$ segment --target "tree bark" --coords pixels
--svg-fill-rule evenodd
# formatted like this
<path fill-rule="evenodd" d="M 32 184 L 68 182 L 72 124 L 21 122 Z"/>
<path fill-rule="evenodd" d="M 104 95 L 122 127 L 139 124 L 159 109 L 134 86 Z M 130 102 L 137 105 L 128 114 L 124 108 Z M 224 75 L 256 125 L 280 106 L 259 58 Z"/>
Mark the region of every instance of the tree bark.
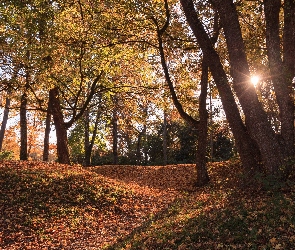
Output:
<path fill-rule="evenodd" d="M 0 131 L 0 151 L 2 151 L 3 142 L 6 128 L 9 114 L 10 103 L 10 99 L 8 96 L 6 99 L 4 112 L 3 114 L 3 118 Z"/>
<path fill-rule="evenodd" d="M 208 116 L 206 104 L 207 97 L 208 77 L 208 68 L 207 64 L 206 64 L 203 59 L 202 65 L 202 69 L 201 84 L 200 82 L 201 88 L 201 92 L 199 98 L 199 116 L 200 118 L 198 128 L 198 134 L 197 157 L 197 161 L 196 165 L 197 173 L 197 181 L 196 185 L 198 186 L 202 186 L 208 183 L 210 179 L 207 170 L 206 162 L 207 140 L 208 120 Z"/>
<path fill-rule="evenodd" d="M 266 38 L 267 52 L 271 77 L 276 94 L 276 98 L 279 108 L 281 127 L 281 138 L 283 142 L 283 147 L 286 159 L 291 160 L 294 156 L 294 110 L 293 99 L 292 80 L 294 76 L 293 70 L 294 64 L 294 58 L 295 54 L 294 47 L 295 40 L 291 31 L 295 29 L 289 24 L 295 25 L 294 20 L 292 20 L 292 14 L 294 16 L 294 1 L 285 1 L 284 18 L 285 22 L 283 47 L 284 49 L 284 62 L 282 61 L 281 56 L 280 23 L 280 18 L 279 18 L 281 6 L 281 0 L 264 0 L 264 8 L 266 23 Z"/>
<path fill-rule="evenodd" d="M 113 164 L 116 165 L 118 164 L 118 120 L 117 107 L 118 101 L 116 97 L 114 97 L 114 101 L 113 118 L 112 122 L 113 128 L 112 126 L 113 138 Z"/>
<path fill-rule="evenodd" d="M 90 148 L 90 144 L 89 137 L 90 136 L 89 131 L 90 122 L 89 119 L 89 110 L 85 110 L 84 118 L 85 116 L 84 123 L 84 150 L 85 154 L 84 165 L 86 166 L 90 166 L 91 164 L 91 154 L 92 148 Z"/>
<path fill-rule="evenodd" d="M 167 150 L 167 115 L 166 110 L 164 110 L 163 125 L 163 165 L 166 166 L 168 161 Z"/>
<path fill-rule="evenodd" d="M 51 110 L 53 118 L 56 131 L 57 145 L 57 154 L 59 163 L 68 164 L 70 164 L 70 159 L 68 146 L 67 131 L 64 121 L 62 111 L 60 105 L 59 95 L 59 91 L 57 87 L 54 88 L 49 91 L 49 102 L 51 105 Z"/>
<path fill-rule="evenodd" d="M 136 158 L 137 165 L 140 165 L 141 163 L 141 143 L 143 132 L 141 132 L 143 131 L 139 132 L 137 140 L 137 148 L 136 152 L 137 160 Z"/>
<path fill-rule="evenodd" d="M 43 161 L 46 161 L 46 163 L 49 159 L 49 142 L 51 127 L 51 108 L 50 99 L 49 99 L 47 107 L 47 111 L 45 123 L 44 141 L 43 156 Z"/>
<path fill-rule="evenodd" d="M 204 58 L 206 58 L 206 62 L 209 67 L 216 85 L 218 89 L 221 99 L 226 116 L 234 136 L 236 145 L 245 170 L 245 174 L 250 175 L 257 169 L 258 163 L 260 160 L 260 156 L 257 144 L 250 136 L 241 118 L 240 113 L 233 94 L 231 88 L 228 83 L 227 76 L 224 70 L 219 57 L 213 46 L 209 37 L 205 31 L 204 27 L 199 19 L 192 0 L 180 0 L 184 12 L 189 25 L 191 28 L 202 50 Z"/>
<path fill-rule="evenodd" d="M 212 0 L 213 3 L 218 10 L 223 27 L 227 45 L 231 67 L 231 75 L 233 78 L 233 86 L 243 110 L 245 117 L 246 125 L 250 135 L 256 142 L 259 147 L 264 166 L 269 174 L 276 175 L 279 169 L 284 163 L 285 154 L 284 153 L 284 148 L 279 142 L 275 133 L 272 128 L 270 123 L 267 118 L 267 115 L 258 99 L 254 86 L 250 82 L 250 72 L 246 54 L 237 12 L 235 6 L 231 0 Z M 274 9 L 274 14 L 277 12 Z M 275 42 L 277 42 L 275 37 L 274 36 Z M 274 48 L 275 51 L 278 48 Z"/>
<path fill-rule="evenodd" d="M 28 160 L 27 143 L 27 95 L 26 91 L 28 90 L 25 90 L 21 97 L 20 114 L 20 160 Z"/>
<path fill-rule="evenodd" d="M 96 118 L 93 131 L 91 140 L 88 148 L 87 155 L 85 157 L 86 161 L 86 165 L 88 162 L 90 166 L 91 164 L 91 156 L 92 150 L 95 142 L 96 134 L 97 136 L 98 125 L 100 117 L 100 111 L 101 110 L 97 109 Z"/>

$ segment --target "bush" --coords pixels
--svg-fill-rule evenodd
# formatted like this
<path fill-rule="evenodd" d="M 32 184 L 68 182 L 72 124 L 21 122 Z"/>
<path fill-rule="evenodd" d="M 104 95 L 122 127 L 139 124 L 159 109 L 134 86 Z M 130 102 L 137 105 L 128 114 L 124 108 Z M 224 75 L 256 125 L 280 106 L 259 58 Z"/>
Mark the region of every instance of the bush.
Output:
<path fill-rule="evenodd" d="M 1 151 L 0 154 L 0 160 L 12 160 L 13 158 L 13 152 L 11 151 Z"/>

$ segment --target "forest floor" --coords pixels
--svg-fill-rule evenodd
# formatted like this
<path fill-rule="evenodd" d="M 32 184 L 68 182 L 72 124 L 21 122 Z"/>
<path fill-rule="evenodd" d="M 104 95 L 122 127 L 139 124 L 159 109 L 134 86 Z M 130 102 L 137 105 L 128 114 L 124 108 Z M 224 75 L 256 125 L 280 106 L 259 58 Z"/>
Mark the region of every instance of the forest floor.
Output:
<path fill-rule="evenodd" d="M 88 168 L 64 165 L 54 163 L 9 161 L 0 163 L 0 249 L 110 249 L 242 249 L 295 249 L 295 186 L 293 180 L 280 186 L 268 179 L 257 178 L 256 184 L 242 189 L 242 183 L 246 183 L 241 174 L 241 168 L 239 162 L 225 162 L 210 164 L 209 169 L 211 180 L 207 186 L 200 188 L 194 188 L 195 169 L 193 165 L 149 166 L 100 166 Z"/>

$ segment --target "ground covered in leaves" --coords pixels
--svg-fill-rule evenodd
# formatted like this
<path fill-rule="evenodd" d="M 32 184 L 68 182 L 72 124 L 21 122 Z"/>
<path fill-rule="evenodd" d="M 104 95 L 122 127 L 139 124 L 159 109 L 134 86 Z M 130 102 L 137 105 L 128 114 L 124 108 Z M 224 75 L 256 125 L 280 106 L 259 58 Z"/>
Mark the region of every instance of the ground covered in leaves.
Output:
<path fill-rule="evenodd" d="M 239 163 L 235 162 L 214 163 L 209 168 L 211 179 L 210 185 L 200 188 L 194 188 L 195 169 L 193 165 L 181 165 L 144 167 L 140 166 L 102 166 L 87 168 L 76 166 L 59 165 L 55 163 L 27 162 L 0 162 L 0 249 L 180 249 L 295 249 L 295 190 L 293 181 L 283 185 L 278 185 L 270 180 L 256 179 L 259 185 L 241 188 L 247 180 L 243 180 Z"/>

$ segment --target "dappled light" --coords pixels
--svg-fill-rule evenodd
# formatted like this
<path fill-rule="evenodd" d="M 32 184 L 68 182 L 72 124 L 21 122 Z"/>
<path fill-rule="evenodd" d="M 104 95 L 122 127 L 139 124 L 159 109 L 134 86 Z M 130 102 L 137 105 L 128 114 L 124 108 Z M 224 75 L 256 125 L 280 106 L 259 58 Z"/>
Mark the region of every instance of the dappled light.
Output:
<path fill-rule="evenodd" d="M 145 0 L 88 1 L 0 0 L 0 249 L 96 250 L 227 249 L 295 249 L 295 126 L 294 122 L 295 50 L 295 6 L 292 0 L 255 1 Z"/>
<path fill-rule="evenodd" d="M 194 187 L 195 165 L 180 165 L 144 167 L 136 166 L 100 166 L 88 168 L 74 166 L 36 162 L 26 162 L 12 161 L 0 163 L 0 249 L 9 249 L 84 249 L 165 249 L 186 248 L 199 249 L 205 248 L 214 249 L 230 248 L 281 247 L 276 249 L 290 249 L 295 245 L 294 233 L 295 233 L 293 212 L 295 208 L 294 199 L 295 190 L 293 185 L 281 192 L 259 185 L 244 190 L 240 189 L 243 182 L 241 178 L 242 170 L 240 162 L 222 162 L 210 164 L 209 171 L 211 181 L 207 186 L 200 188 Z"/>

